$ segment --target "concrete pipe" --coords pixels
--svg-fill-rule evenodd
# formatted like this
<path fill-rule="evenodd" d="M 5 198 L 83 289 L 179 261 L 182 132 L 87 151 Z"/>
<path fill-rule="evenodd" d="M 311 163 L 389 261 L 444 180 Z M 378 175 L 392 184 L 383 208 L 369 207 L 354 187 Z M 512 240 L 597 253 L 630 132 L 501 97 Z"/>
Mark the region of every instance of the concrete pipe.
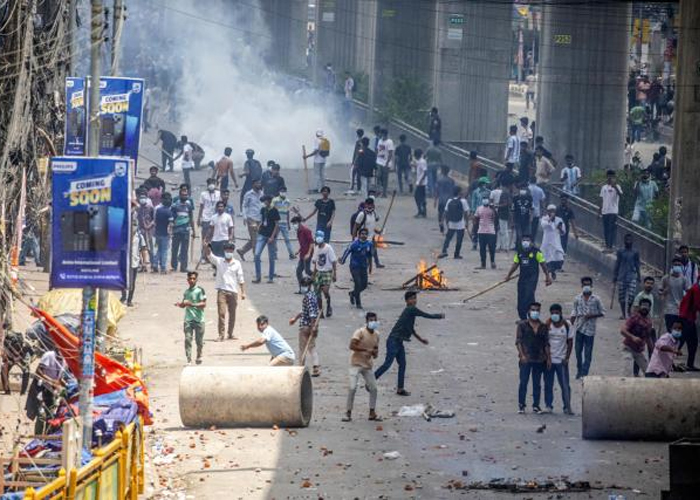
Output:
<path fill-rule="evenodd" d="M 234 367 L 216 366 L 185 367 L 181 375 L 179 390 L 179 406 L 182 423 L 187 427 L 208 427 L 213 425 L 220 427 L 268 426 L 277 425 L 285 427 L 307 427 L 311 418 L 313 403 L 312 383 L 308 371 L 302 367 L 241 366 Z"/>
<path fill-rule="evenodd" d="M 602 439 L 668 441 L 685 437 L 689 438 L 700 437 L 700 379 L 658 379 L 588 376 L 583 379 L 582 425 L 582 434 L 584 439 Z"/>

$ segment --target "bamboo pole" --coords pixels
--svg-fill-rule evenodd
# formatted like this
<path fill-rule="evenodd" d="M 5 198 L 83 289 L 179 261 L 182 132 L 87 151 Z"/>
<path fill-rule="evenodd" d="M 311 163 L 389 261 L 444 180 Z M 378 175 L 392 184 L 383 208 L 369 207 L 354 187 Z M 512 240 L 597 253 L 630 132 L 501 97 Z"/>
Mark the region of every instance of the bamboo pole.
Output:
<path fill-rule="evenodd" d="M 511 281 L 520 275 L 516 275 L 509 279 L 505 279 L 494 284 L 464 299 L 462 302 L 465 303 L 471 300 L 491 291 Z"/>

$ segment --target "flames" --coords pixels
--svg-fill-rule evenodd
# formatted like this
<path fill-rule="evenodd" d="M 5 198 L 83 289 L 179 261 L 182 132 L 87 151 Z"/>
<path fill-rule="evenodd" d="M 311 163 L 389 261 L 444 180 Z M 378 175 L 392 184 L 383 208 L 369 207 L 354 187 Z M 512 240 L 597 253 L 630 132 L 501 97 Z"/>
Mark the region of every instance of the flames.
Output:
<path fill-rule="evenodd" d="M 378 248 L 388 248 L 389 245 L 384 241 L 384 238 L 382 234 L 376 234 L 374 238 L 374 243 L 377 249 Z"/>
<path fill-rule="evenodd" d="M 417 267 L 418 273 L 416 277 L 416 285 L 420 290 L 442 289 L 447 288 L 447 281 L 442 271 L 436 265 L 428 266 L 424 260 L 421 260 Z"/>

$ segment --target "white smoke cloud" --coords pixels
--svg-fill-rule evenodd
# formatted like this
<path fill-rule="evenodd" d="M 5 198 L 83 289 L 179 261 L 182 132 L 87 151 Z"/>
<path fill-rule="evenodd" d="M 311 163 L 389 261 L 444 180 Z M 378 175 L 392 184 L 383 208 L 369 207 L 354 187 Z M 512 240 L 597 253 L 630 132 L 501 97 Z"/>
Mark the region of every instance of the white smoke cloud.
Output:
<path fill-rule="evenodd" d="M 326 94 L 309 89 L 294 77 L 278 74 L 266 66 L 264 57 L 269 47 L 271 35 L 257 0 L 247 0 L 246 4 L 223 0 L 201 1 L 193 0 L 168 1 L 165 15 L 170 35 L 167 50 L 181 60 L 183 73 L 174 96 L 179 102 L 179 131 L 205 148 L 207 160 L 218 159 L 226 145 L 234 148 L 233 159 L 238 164 L 243 163 L 245 149 L 252 148 L 261 162 L 273 159 L 287 169 L 302 168 L 301 151 L 302 143 L 310 150 L 316 129 L 323 129 L 332 144 L 330 162 L 346 162 L 352 149 L 352 131 L 345 125 L 340 125 Z M 153 8 L 155 3 L 145 2 Z"/>

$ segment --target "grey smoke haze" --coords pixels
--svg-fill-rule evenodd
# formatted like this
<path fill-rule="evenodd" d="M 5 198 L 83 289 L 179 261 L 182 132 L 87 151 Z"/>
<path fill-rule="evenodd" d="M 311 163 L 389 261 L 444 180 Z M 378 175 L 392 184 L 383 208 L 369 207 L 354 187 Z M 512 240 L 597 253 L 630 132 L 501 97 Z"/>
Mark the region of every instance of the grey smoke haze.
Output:
<path fill-rule="evenodd" d="M 207 160 L 218 159 L 226 146 L 233 147 L 233 160 L 239 164 L 245 159 L 244 150 L 251 147 L 262 162 L 273 158 L 285 168 L 301 168 L 301 144 L 312 147 L 315 131 L 322 128 L 331 142 L 331 161 L 345 161 L 352 145 L 343 135 L 352 136 L 347 127 L 337 125 L 325 95 L 307 89 L 295 78 L 277 73 L 265 65 L 265 55 L 270 46 L 271 34 L 257 0 L 236 1 L 230 0 L 177 0 L 164 2 L 146 1 L 131 4 L 125 33 L 127 48 L 124 55 L 132 54 L 141 60 L 151 59 L 156 73 L 170 66 L 179 79 L 168 95 L 164 93 L 163 99 L 177 99 L 179 122 L 172 132 L 187 135 L 189 139 L 201 145 L 207 153 Z M 149 55 L 138 54 L 146 49 Z"/>

